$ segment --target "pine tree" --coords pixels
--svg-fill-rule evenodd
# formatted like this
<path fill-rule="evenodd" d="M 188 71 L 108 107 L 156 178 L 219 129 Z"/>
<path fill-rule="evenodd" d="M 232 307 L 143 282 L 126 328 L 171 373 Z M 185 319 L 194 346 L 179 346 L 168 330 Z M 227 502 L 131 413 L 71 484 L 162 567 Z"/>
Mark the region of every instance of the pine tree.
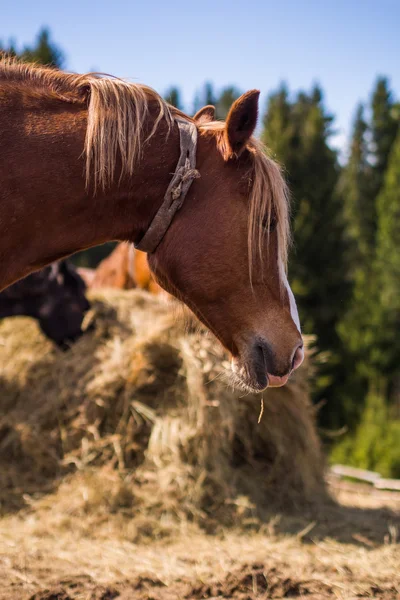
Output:
<path fill-rule="evenodd" d="M 293 163 L 292 152 L 295 138 L 294 125 L 292 118 L 292 106 L 288 99 L 289 93 L 287 87 L 283 84 L 276 93 L 272 94 L 268 99 L 267 110 L 264 119 L 264 127 L 262 135 L 263 140 L 278 160 Z M 283 163 L 284 168 L 286 163 Z"/>
<path fill-rule="evenodd" d="M 222 90 L 216 103 L 216 120 L 225 120 L 233 103 L 241 94 L 240 90 L 233 86 L 228 86 Z"/>
<path fill-rule="evenodd" d="M 196 95 L 194 101 L 194 113 L 204 106 L 211 105 L 216 108 L 216 120 L 225 120 L 230 109 L 234 101 L 241 95 L 241 91 L 234 86 L 228 86 L 222 89 L 220 93 L 216 92 L 212 83 L 206 82 L 201 90 Z"/>
<path fill-rule="evenodd" d="M 10 39 L 8 43 L 9 44 L 2 42 L 4 41 L 0 40 L 0 53 L 3 53 L 11 57 L 13 57 L 17 56 L 17 50 L 16 43 L 14 39 Z"/>
<path fill-rule="evenodd" d="M 203 87 L 200 91 L 196 93 L 194 100 L 193 113 L 195 113 L 202 107 L 207 105 L 211 105 L 216 106 L 218 99 L 216 93 L 215 93 L 213 84 L 210 82 L 206 82 Z"/>
<path fill-rule="evenodd" d="M 25 46 L 22 51 L 18 51 L 14 41 L 10 41 L 9 44 L 4 46 L 0 43 L 0 49 L 12 56 L 19 56 L 24 62 L 32 62 L 44 65 L 52 66 L 58 68 L 62 68 L 65 60 L 63 51 L 51 39 L 51 35 L 49 29 L 43 27 L 39 32 L 33 46 Z"/>
<path fill-rule="evenodd" d="M 358 381 L 358 392 L 353 398 L 354 405 L 358 407 L 358 414 L 361 424 L 356 436 L 339 447 L 339 453 L 346 446 L 348 454 L 354 464 L 363 464 L 371 468 L 379 468 L 382 460 L 375 451 L 377 436 L 368 437 L 373 428 L 363 411 L 366 399 L 375 398 L 381 408 L 381 417 L 384 421 L 379 431 L 399 430 L 400 406 L 400 225 L 400 130 L 389 151 L 386 134 L 380 138 L 382 142 L 379 147 L 376 143 L 379 136 L 374 137 L 372 163 L 370 167 L 373 171 L 368 181 L 370 187 L 365 192 L 370 198 L 376 216 L 375 233 L 369 255 L 357 263 L 355 271 L 353 296 L 350 308 L 339 327 L 341 338 L 351 354 L 351 369 L 353 373 L 353 383 Z M 398 474 L 398 454 L 387 447 L 384 469 Z M 377 188 L 378 165 L 386 161 L 386 168 L 377 197 L 371 197 Z M 386 126 L 381 119 L 379 131 L 390 131 L 390 117 Z M 377 105 L 371 126 L 377 131 Z M 368 450 L 369 461 L 367 465 L 364 453 Z M 388 117 L 391 111 L 381 111 Z M 363 455 L 363 461 L 358 460 Z"/>
<path fill-rule="evenodd" d="M 392 146 L 397 134 L 399 121 L 396 117 L 396 108 L 389 85 L 388 79 L 384 77 L 380 77 L 377 81 L 372 98 L 372 121 L 371 125 L 372 143 L 373 178 L 372 185 L 372 192 L 376 198 L 382 187 Z"/>
<path fill-rule="evenodd" d="M 376 214 L 375 199 L 371 192 L 371 168 L 368 161 L 367 124 L 364 118 L 364 107 L 360 104 L 357 109 L 355 118 L 348 162 L 340 178 L 339 191 L 343 201 L 347 227 L 347 231 L 352 242 L 351 260 L 354 268 L 363 261 L 367 261 L 374 251 L 376 223 Z"/>
<path fill-rule="evenodd" d="M 381 191 L 376 200 L 377 226 L 376 245 L 372 261 L 357 270 L 352 304 L 349 313 L 344 319 L 341 328 L 342 337 L 348 344 L 357 359 L 357 369 L 360 374 L 369 380 L 374 372 L 389 378 L 400 376 L 400 203 L 400 132 L 393 145 L 387 170 Z"/>
<path fill-rule="evenodd" d="M 371 105 L 372 116 L 369 128 L 371 140 L 368 148 L 365 143 L 366 126 L 359 111 L 355 124 L 352 148 L 349 161 L 344 173 L 343 200 L 347 210 L 348 229 L 357 244 L 357 251 L 352 258 L 353 263 L 352 270 L 354 282 L 352 300 L 339 328 L 339 334 L 351 353 L 354 373 L 363 381 L 363 387 L 370 386 L 371 374 L 384 372 L 390 375 L 391 369 L 389 364 L 397 354 L 397 339 L 395 335 L 396 309 L 388 311 L 387 300 L 396 297 L 395 289 L 397 284 L 397 297 L 400 297 L 400 279 L 394 275 L 396 268 L 393 263 L 400 252 L 400 246 L 396 231 L 399 222 L 396 213 L 398 206 L 395 196 L 396 169 L 400 167 L 394 141 L 395 132 L 398 127 L 394 114 L 396 109 L 386 78 L 380 78 L 373 93 Z"/>
<path fill-rule="evenodd" d="M 39 33 L 33 47 L 25 47 L 21 54 L 22 59 L 27 62 L 34 62 L 45 65 L 62 68 L 64 64 L 64 54 L 60 48 L 55 43 L 51 41 L 51 37 L 50 32 L 47 28 L 43 28 Z"/>
<path fill-rule="evenodd" d="M 171 105 L 179 109 L 179 110 L 183 110 L 183 104 L 181 100 L 181 93 L 178 87 L 174 86 L 171 86 L 167 91 L 164 96 L 165 100 Z"/>
<path fill-rule="evenodd" d="M 391 378 L 400 376 L 400 237 L 400 131 L 390 151 L 387 169 L 380 194 L 377 199 L 378 230 L 377 235 L 376 269 L 378 273 L 379 281 L 380 301 L 376 309 L 378 313 L 379 333 L 377 340 L 381 347 L 381 355 L 377 367 Z"/>

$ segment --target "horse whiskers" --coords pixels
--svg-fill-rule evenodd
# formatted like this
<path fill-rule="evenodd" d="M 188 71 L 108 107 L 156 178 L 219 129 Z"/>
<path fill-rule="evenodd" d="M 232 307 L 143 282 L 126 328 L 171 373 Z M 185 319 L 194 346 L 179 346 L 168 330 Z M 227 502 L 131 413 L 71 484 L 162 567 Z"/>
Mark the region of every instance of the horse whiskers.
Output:
<path fill-rule="evenodd" d="M 233 389 L 240 389 L 245 392 L 244 396 L 247 395 L 251 393 L 257 392 L 260 390 L 257 390 L 243 380 L 241 376 L 238 376 L 236 372 L 231 372 L 229 378 Z M 248 374 L 246 373 L 246 374 L 248 378 Z"/>
<path fill-rule="evenodd" d="M 213 378 L 209 379 L 205 382 L 205 385 L 208 385 L 216 380 L 225 376 L 225 377 L 228 376 L 226 372 L 225 371 L 221 371 L 217 373 Z"/>

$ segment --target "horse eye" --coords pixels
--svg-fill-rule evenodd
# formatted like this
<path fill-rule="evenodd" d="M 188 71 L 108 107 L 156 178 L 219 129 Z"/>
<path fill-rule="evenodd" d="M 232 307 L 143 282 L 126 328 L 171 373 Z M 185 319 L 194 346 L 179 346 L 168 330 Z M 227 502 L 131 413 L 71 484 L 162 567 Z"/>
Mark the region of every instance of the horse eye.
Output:
<path fill-rule="evenodd" d="M 264 229 L 268 229 L 270 233 L 274 232 L 276 230 L 277 224 L 277 219 L 272 214 L 269 219 L 267 214 L 262 221 L 262 225 Z"/>

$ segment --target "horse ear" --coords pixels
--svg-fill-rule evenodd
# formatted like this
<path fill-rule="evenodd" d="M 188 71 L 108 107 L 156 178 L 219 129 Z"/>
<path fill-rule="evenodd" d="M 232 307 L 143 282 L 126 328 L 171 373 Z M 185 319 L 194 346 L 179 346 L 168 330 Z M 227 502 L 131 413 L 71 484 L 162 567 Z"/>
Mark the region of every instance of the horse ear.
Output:
<path fill-rule="evenodd" d="M 231 156 L 239 156 L 245 147 L 249 139 L 253 133 L 256 126 L 258 115 L 258 105 L 260 90 L 251 90 L 241 96 L 235 101 L 230 110 L 227 118 L 225 127 L 227 139 L 231 152 Z"/>
<path fill-rule="evenodd" d="M 193 118 L 194 118 L 194 121 L 198 124 L 207 123 L 215 120 L 215 107 L 211 105 L 207 105 L 202 108 L 198 111 L 196 113 Z"/>

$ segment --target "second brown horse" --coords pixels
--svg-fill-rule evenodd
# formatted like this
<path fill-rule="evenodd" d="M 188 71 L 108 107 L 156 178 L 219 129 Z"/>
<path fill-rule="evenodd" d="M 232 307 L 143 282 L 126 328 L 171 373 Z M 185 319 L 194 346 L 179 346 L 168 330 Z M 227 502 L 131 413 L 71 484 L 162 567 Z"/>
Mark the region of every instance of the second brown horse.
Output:
<path fill-rule="evenodd" d="M 138 288 L 146 290 L 154 294 L 159 294 L 163 292 L 162 288 L 157 284 L 150 270 L 147 259 L 147 254 L 134 248 L 132 244 L 124 242 L 118 244 L 108 257 L 101 261 L 95 270 L 77 269 L 90 288 L 110 288 L 127 289 Z"/>

